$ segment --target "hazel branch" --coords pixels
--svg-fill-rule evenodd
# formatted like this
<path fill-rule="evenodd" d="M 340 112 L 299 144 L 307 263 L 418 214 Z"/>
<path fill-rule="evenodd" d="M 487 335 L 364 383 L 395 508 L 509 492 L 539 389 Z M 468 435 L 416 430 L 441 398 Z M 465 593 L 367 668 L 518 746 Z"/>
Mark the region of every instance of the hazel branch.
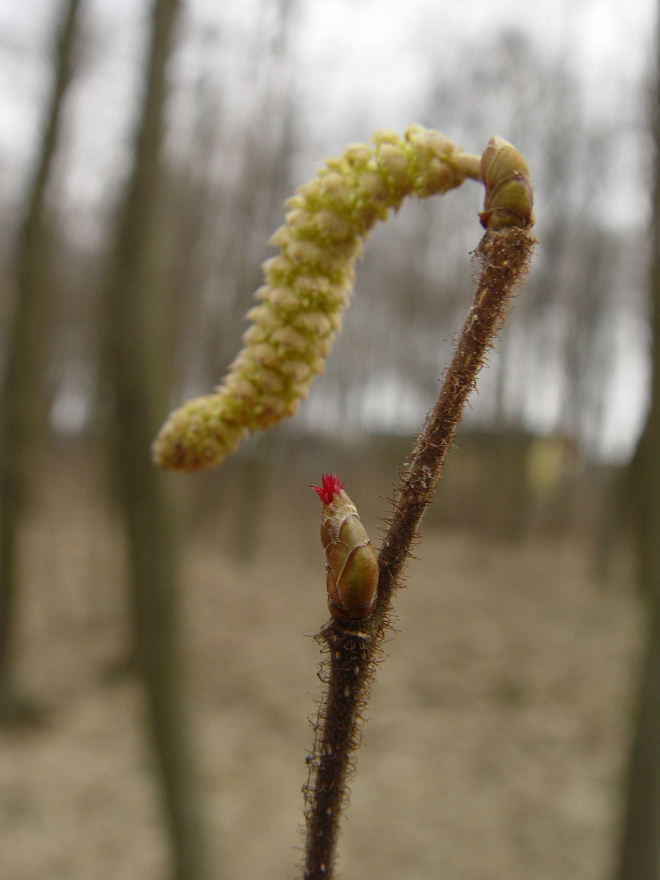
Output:
<path fill-rule="evenodd" d="M 379 554 L 379 577 L 377 613 L 380 618 L 387 613 L 392 592 L 398 583 L 403 565 L 415 538 L 418 525 L 433 496 L 468 398 L 476 383 L 477 376 L 503 323 L 507 306 L 517 286 L 525 278 L 535 241 L 534 237 L 526 230 L 513 227 L 499 231 L 488 231 L 481 241 L 477 253 L 483 264 L 473 304 L 464 324 L 451 362 L 445 374 L 439 395 L 416 442 L 396 494 L 393 514 Z"/>
<path fill-rule="evenodd" d="M 392 518 L 377 560 L 355 510 L 339 479 L 329 474 L 317 491 L 324 505 L 322 534 L 327 557 L 330 621 L 316 637 L 328 655 L 321 670 L 328 686 L 319 710 L 305 793 L 307 831 L 305 880 L 332 880 L 340 817 L 347 800 L 347 782 L 359 740 L 362 715 L 389 619 L 393 591 L 401 582 L 402 571 L 423 515 L 432 498 L 466 402 L 503 319 L 508 301 L 526 273 L 533 246 L 532 192 L 527 164 L 515 148 L 499 137 L 491 138 L 481 159 L 463 151 L 441 133 L 411 125 L 403 138 L 390 132 L 375 132 L 371 145 L 353 144 L 340 159 L 333 159 L 289 201 L 286 222 L 271 239 L 282 251 L 264 264 L 266 284 L 255 293 L 259 303 L 248 314 L 253 323 L 244 336 L 245 345 L 216 393 L 193 399 L 170 415 L 153 444 L 154 461 L 163 468 L 194 470 L 215 466 L 234 450 L 248 431 L 267 429 L 295 412 L 315 376 L 322 371 L 352 291 L 355 265 L 363 241 L 375 224 L 399 208 L 406 195 L 425 197 L 450 190 L 469 178 L 483 181 L 487 192 L 481 222 L 487 230 L 477 250 L 482 266 L 475 297 L 436 402 L 415 445 L 396 493 Z"/>
<path fill-rule="evenodd" d="M 310 771 L 304 790 L 306 810 L 305 880 L 329 880 L 333 877 L 341 811 L 347 802 L 347 783 L 359 743 L 362 714 L 381 653 L 381 647 L 389 622 L 393 590 L 401 584 L 402 572 L 425 511 L 431 501 L 468 398 L 476 383 L 478 373 L 504 321 L 506 309 L 517 286 L 525 279 L 535 241 L 530 229 L 533 223 L 532 194 L 527 165 L 517 151 L 501 139 L 492 138 L 484 154 L 481 167 L 486 189 L 485 209 L 480 218 L 487 230 L 476 252 L 482 265 L 472 306 L 463 326 L 450 365 L 445 372 L 438 397 L 414 446 L 396 492 L 393 514 L 378 557 L 379 576 L 374 611 L 367 615 L 335 615 L 316 636 L 328 655 L 321 668 L 328 685 L 315 724 L 315 743 L 309 759 Z"/>

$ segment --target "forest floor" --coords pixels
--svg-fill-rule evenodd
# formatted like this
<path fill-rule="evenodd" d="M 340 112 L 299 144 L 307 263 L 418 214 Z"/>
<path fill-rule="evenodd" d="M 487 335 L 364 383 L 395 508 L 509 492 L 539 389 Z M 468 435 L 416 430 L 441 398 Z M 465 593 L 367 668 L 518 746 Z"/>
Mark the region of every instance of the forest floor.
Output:
<path fill-rule="evenodd" d="M 604 880 L 613 856 L 639 626 L 638 609 L 624 561 L 608 587 L 595 581 L 588 548 L 576 540 L 507 543 L 462 531 L 443 533 L 427 529 L 409 569 L 408 588 L 396 596 L 397 624 L 375 683 L 341 846 L 340 874 L 348 880 L 371 877 L 395 880 Z M 20 670 L 27 690 L 47 708 L 41 725 L 0 735 L 0 878 L 11 880 L 166 880 L 166 849 L 143 731 L 140 689 L 134 679 L 108 679 L 107 671 L 126 648 L 126 616 L 117 576 L 115 531 L 96 509 L 62 496 L 26 536 Z M 318 502 L 309 492 L 309 510 L 271 510 L 257 554 L 250 563 L 231 559 L 221 525 L 216 538 L 196 535 L 186 557 L 184 603 L 193 729 L 218 880 L 295 878 L 300 857 L 301 790 L 311 733 L 307 722 L 321 690 L 316 674 L 319 653 L 311 636 L 326 617 L 322 557 L 317 538 Z"/>

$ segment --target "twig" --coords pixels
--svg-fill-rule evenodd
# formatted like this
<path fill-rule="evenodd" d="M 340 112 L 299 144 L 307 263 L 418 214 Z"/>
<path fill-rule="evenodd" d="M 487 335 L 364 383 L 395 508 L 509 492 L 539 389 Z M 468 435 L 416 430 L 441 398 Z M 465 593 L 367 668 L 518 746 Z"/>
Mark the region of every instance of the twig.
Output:
<path fill-rule="evenodd" d="M 516 287 L 525 277 L 535 240 L 529 230 L 515 227 L 486 231 L 477 251 L 482 267 L 472 307 L 463 326 L 452 360 L 445 374 L 438 397 L 415 444 L 396 493 L 393 514 L 378 557 L 379 570 L 378 595 L 374 612 L 367 620 L 344 621 L 333 618 L 316 636 L 328 653 L 322 673 L 328 684 L 328 690 L 320 705 L 308 779 L 305 789 L 307 834 L 304 880 L 329 880 L 333 875 L 341 811 L 347 800 L 347 779 L 359 740 L 362 714 L 389 621 L 393 590 L 401 585 L 401 575 L 423 515 L 432 498 L 468 397 L 475 385 L 478 373 L 502 324 L 507 305 Z"/>
<path fill-rule="evenodd" d="M 518 284 L 524 280 L 535 242 L 534 236 L 526 230 L 513 227 L 502 231 L 488 231 L 478 247 L 477 254 L 483 262 L 472 307 L 465 321 L 451 362 L 444 376 L 438 397 L 414 446 L 406 471 L 402 476 L 396 495 L 393 515 L 378 558 L 380 571 L 377 606 L 374 618 L 378 629 L 382 629 L 391 601 L 392 592 L 398 584 L 405 559 L 416 536 L 416 530 L 433 496 L 467 400 L 476 383 L 477 376 L 503 323 L 507 305 Z"/>

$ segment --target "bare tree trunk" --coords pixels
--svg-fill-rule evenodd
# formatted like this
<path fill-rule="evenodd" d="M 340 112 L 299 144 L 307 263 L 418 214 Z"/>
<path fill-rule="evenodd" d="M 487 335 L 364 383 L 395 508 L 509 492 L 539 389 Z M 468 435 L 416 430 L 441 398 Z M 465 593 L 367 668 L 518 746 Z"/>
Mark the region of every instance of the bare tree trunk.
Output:
<path fill-rule="evenodd" d="M 658 807 L 658 733 L 660 726 L 658 703 L 660 651 L 658 635 L 658 608 L 656 599 L 649 615 L 644 649 L 640 664 L 632 727 L 633 731 L 629 751 L 622 830 L 615 876 L 616 880 L 648 880 L 659 876 L 658 837 L 660 814 Z"/>
<path fill-rule="evenodd" d="M 175 509 L 167 477 L 150 463 L 150 443 L 165 410 L 171 364 L 168 302 L 164 301 L 168 286 L 161 276 L 166 260 L 161 232 L 164 182 L 162 149 L 167 91 L 166 70 L 171 53 L 180 6 L 179 0 L 154 0 L 142 107 L 137 124 L 133 165 L 118 217 L 114 257 L 109 269 L 108 291 L 110 372 L 114 395 L 113 453 L 114 473 L 128 546 L 133 619 L 132 647 L 145 687 L 147 719 L 172 851 L 172 876 L 178 880 L 202 880 L 209 876 L 207 854 L 193 755 L 188 732 L 188 712 L 183 689 L 178 598 L 178 548 Z"/>
<path fill-rule="evenodd" d="M 46 107 L 41 141 L 26 194 L 24 214 L 18 229 L 14 258 L 15 298 L 11 322 L 7 336 L 7 357 L 3 381 L 0 438 L 1 459 L 0 486 L 2 497 L 0 507 L 0 722 L 23 717 L 30 706 L 18 696 L 15 678 L 15 637 L 19 591 L 17 557 L 18 538 L 34 471 L 35 439 L 38 432 L 48 292 L 48 255 L 49 237 L 46 216 L 46 195 L 59 140 L 63 103 L 74 69 L 80 0 L 67 0 L 63 7 L 53 49 L 54 70 L 50 94 Z"/>
<path fill-rule="evenodd" d="M 655 148 L 653 164 L 654 174 L 651 233 L 652 241 L 649 285 L 653 342 L 651 397 L 646 424 L 631 465 L 629 488 L 635 519 L 637 577 L 646 607 L 646 639 L 641 660 L 632 722 L 633 730 L 628 761 L 622 833 L 615 876 L 617 880 L 647 880 L 660 874 L 659 837 L 660 810 L 658 741 L 660 737 L 660 716 L 658 704 L 659 674 L 659 625 L 658 588 L 660 584 L 660 562 L 657 543 L 660 526 L 660 460 L 657 455 L 660 442 L 660 341 L 659 337 L 660 305 L 660 149 L 660 72 L 656 56 L 656 68 L 651 101 L 651 122 Z M 660 8 L 655 36 L 660 32 Z"/>

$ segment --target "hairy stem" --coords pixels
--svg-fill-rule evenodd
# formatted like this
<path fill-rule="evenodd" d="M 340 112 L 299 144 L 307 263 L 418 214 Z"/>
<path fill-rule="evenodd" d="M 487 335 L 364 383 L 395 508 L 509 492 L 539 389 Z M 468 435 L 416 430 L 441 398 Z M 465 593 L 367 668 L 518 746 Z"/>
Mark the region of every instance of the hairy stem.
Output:
<path fill-rule="evenodd" d="M 451 362 L 444 376 L 438 397 L 414 446 L 396 493 L 393 514 L 378 557 L 379 569 L 378 597 L 375 611 L 369 619 L 346 624 L 334 619 L 322 629 L 316 638 L 326 644 L 329 655 L 323 670 L 329 687 L 319 709 L 308 783 L 305 788 L 307 836 L 304 880 L 328 880 L 333 877 L 341 810 L 347 799 L 347 782 L 359 737 L 361 719 L 388 622 L 393 590 L 400 585 L 402 571 L 424 513 L 432 499 L 457 427 L 486 355 L 502 325 L 507 305 L 517 285 L 525 277 L 535 240 L 527 229 L 514 226 L 486 232 L 477 250 L 482 266 L 472 307 L 465 321 Z"/>
<path fill-rule="evenodd" d="M 487 231 L 476 252 L 483 263 L 472 306 L 463 326 L 450 364 L 444 376 L 438 397 L 415 444 L 397 490 L 393 514 L 379 554 L 379 570 L 378 600 L 375 618 L 376 626 L 382 627 L 391 603 L 392 592 L 397 585 L 421 519 L 433 496 L 468 398 L 476 383 L 478 374 L 503 323 L 507 305 L 516 287 L 525 278 L 535 240 L 529 231 L 514 227 L 500 231 Z"/>
<path fill-rule="evenodd" d="M 317 640 L 325 644 L 329 656 L 326 664 L 328 691 L 320 709 L 316 730 L 316 739 L 310 762 L 309 778 L 304 788 L 307 826 L 305 880 L 316 880 L 331 877 L 339 828 L 339 821 L 347 796 L 347 781 L 351 768 L 351 758 L 359 743 L 360 711 L 367 693 L 373 667 L 373 635 L 344 629 L 337 621 L 331 620 L 317 636 Z"/>

